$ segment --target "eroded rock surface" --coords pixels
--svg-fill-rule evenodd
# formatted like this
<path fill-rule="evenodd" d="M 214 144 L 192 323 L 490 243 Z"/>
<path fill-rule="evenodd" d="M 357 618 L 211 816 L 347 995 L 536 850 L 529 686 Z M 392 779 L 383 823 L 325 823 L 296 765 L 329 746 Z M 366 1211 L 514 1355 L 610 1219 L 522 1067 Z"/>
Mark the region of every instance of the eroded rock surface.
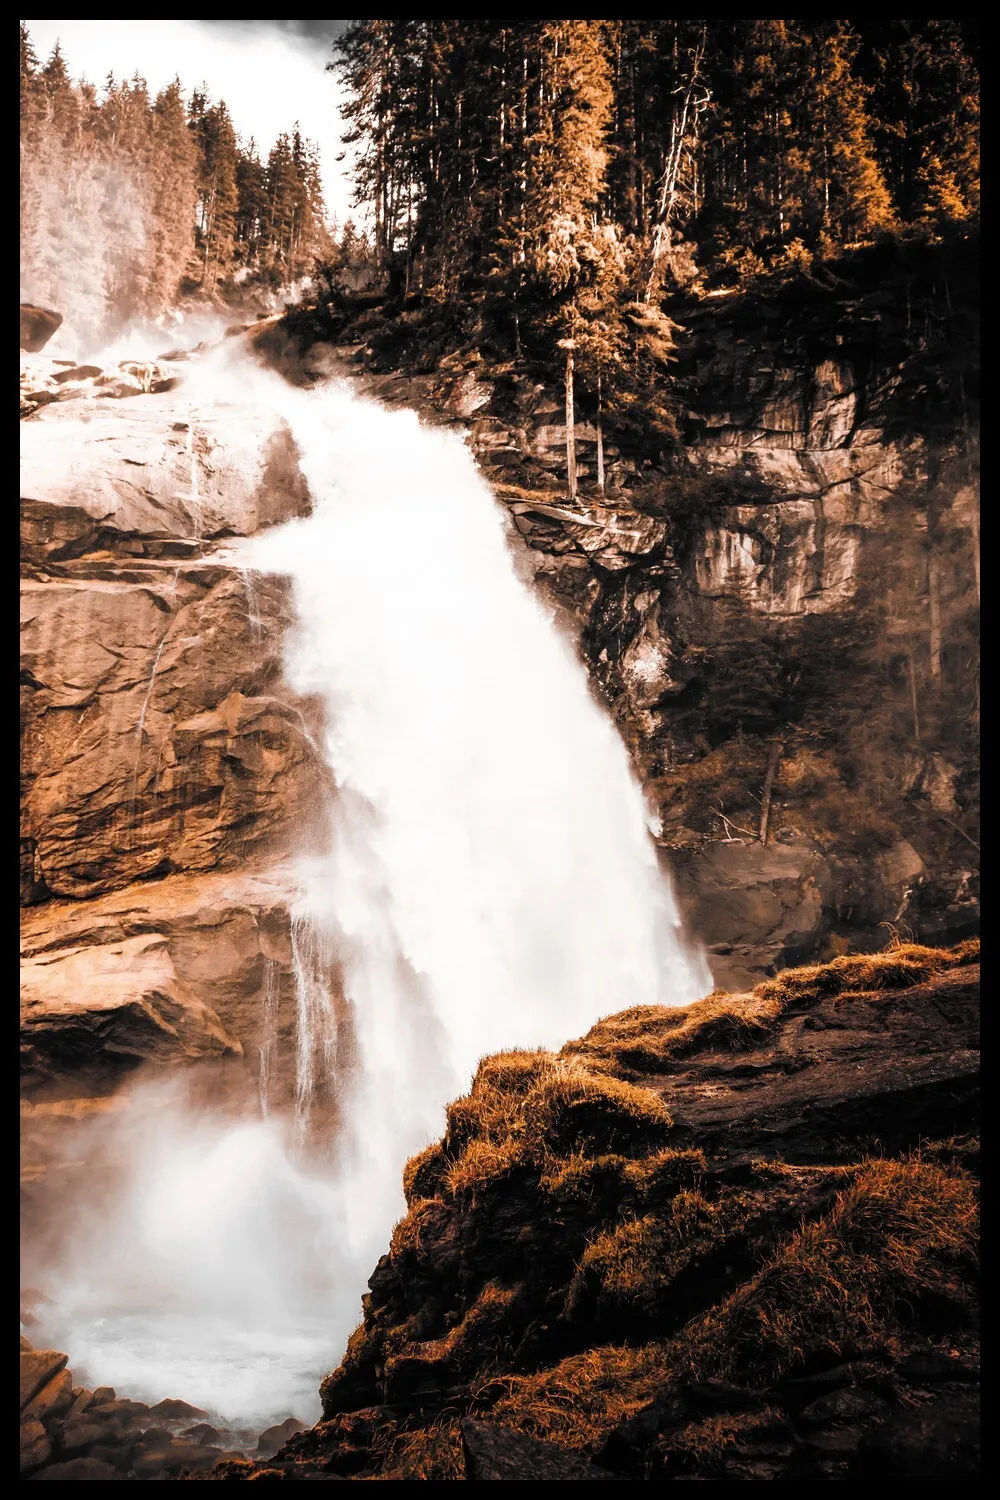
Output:
<path fill-rule="evenodd" d="M 253 579 L 220 554 L 213 543 L 301 513 L 308 502 L 291 440 L 283 429 L 259 430 L 225 411 L 206 417 L 153 400 L 149 406 L 49 408 L 22 425 L 22 541 L 26 573 L 22 595 L 22 900 L 95 895 L 149 875 L 232 866 L 255 856 L 280 857 L 324 783 L 308 710 L 281 684 L 281 645 L 289 614 L 280 580 Z"/>

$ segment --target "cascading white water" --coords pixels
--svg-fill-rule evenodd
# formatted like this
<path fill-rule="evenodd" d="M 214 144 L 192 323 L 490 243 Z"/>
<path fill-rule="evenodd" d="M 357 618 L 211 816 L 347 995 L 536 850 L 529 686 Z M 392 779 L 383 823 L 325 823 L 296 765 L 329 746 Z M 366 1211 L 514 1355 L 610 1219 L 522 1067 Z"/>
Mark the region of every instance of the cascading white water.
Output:
<path fill-rule="evenodd" d="M 373 1248 L 383 1239 L 404 1158 L 440 1131 L 443 1102 L 465 1088 L 481 1055 L 507 1046 L 557 1046 L 609 1012 L 631 1004 L 688 1003 L 712 987 L 706 967 L 685 945 L 670 886 L 658 867 L 643 801 L 615 728 L 591 697 L 584 670 L 535 595 L 519 580 L 499 509 L 461 437 L 352 395 L 344 383 L 315 391 L 281 390 L 274 395 L 293 431 L 314 504 L 312 515 L 259 537 L 251 547 L 252 566 L 291 578 L 298 625 L 286 644 L 286 674 L 298 691 L 320 695 L 326 704 L 325 754 L 339 790 L 331 815 L 330 853 L 310 869 L 298 917 L 325 934 L 336 959 L 357 1045 L 340 1167 L 363 1186 Z M 309 1095 L 309 1081 L 300 1074 L 300 1102 Z"/>
<path fill-rule="evenodd" d="M 343 382 L 298 391 L 229 349 L 196 369 L 187 392 L 202 405 L 236 392 L 247 421 L 287 420 L 313 500 L 313 514 L 264 534 L 239 550 L 241 567 L 290 578 L 298 623 L 286 642 L 286 675 L 294 688 L 325 703 L 324 753 L 338 790 L 329 810 L 328 854 L 303 865 L 293 927 L 297 1009 L 297 1131 L 285 1134 L 273 1116 L 237 1127 L 161 1103 L 112 1221 L 117 1253 L 108 1255 L 110 1223 L 90 1222 L 77 1236 L 61 1295 L 62 1339 L 86 1358 L 89 1375 L 142 1393 L 182 1395 L 229 1415 L 313 1416 L 303 1405 L 303 1379 L 334 1365 L 359 1312 L 359 1295 L 402 1207 L 401 1170 L 407 1157 L 441 1132 L 444 1104 L 466 1088 L 480 1056 L 505 1047 L 559 1046 L 608 1013 L 634 1004 L 688 1004 L 712 987 L 706 963 L 684 941 L 670 885 L 658 867 L 643 800 L 616 730 L 590 696 L 584 669 L 517 571 L 500 511 L 460 437 L 354 396 Z M 295 1144 L 315 1133 L 318 1088 L 337 1099 L 338 1135 L 327 1169 L 297 1161 Z M 107 1315 L 121 1291 L 112 1274 L 130 1244 L 148 1259 L 131 1276 L 143 1329 Z M 238 1375 L 230 1393 L 221 1374 L 228 1359 Z M 266 1364 L 275 1337 L 289 1356 Z M 272 1043 L 261 1096 L 266 1108 Z M 273 1023 L 274 998 L 261 999 Z"/>

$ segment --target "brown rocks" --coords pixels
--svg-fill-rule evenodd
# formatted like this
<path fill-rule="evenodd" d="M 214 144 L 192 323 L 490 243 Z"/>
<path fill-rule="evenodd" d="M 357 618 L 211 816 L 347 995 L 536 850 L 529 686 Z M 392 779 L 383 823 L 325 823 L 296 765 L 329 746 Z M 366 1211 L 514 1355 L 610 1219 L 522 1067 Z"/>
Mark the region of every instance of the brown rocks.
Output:
<path fill-rule="evenodd" d="M 32 1476 L 36 1480 L 76 1481 L 80 1480 L 101 1481 L 105 1482 L 123 1479 L 125 1476 L 114 1466 L 95 1457 L 81 1457 L 48 1465 L 40 1472 Z"/>
<path fill-rule="evenodd" d="M 978 1392 L 958 1390 L 938 1393 L 927 1404 L 898 1411 L 885 1423 L 862 1435 L 851 1477 L 867 1480 L 977 1480 L 981 1474 L 980 1408 Z"/>
<path fill-rule="evenodd" d="M 145 1403 L 118 1396 L 112 1387 L 100 1387 L 93 1391 L 73 1386 L 65 1355 L 50 1351 L 34 1351 L 21 1336 L 21 1371 L 20 1474 L 22 1479 L 160 1480 L 205 1473 L 223 1458 L 242 1460 L 242 1452 L 226 1451 L 224 1439 L 234 1442 L 252 1440 L 250 1433 L 223 1433 L 205 1421 L 177 1433 L 178 1426 L 206 1413 L 183 1399 L 167 1398 L 151 1408 Z M 272 1445 L 265 1434 L 264 1448 L 269 1454 L 292 1433 L 301 1431 L 303 1424 L 292 1417 L 272 1430 L 277 1441 Z"/>
<path fill-rule="evenodd" d="M 755 840 L 706 842 L 694 853 L 673 856 L 678 891 L 691 932 L 695 932 L 710 950 L 713 975 L 718 985 L 739 988 L 761 982 L 776 961 L 796 961 L 814 951 L 823 932 L 832 895 L 833 879 L 828 861 L 819 850 L 803 842 L 763 846 Z"/>
<path fill-rule="evenodd" d="M 33 1399 L 67 1364 L 68 1355 L 49 1350 L 21 1349 L 20 1354 L 19 1378 L 20 1398 L 20 1409 L 23 1411 Z"/>
<path fill-rule="evenodd" d="M 203 1418 L 208 1415 L 204 1410 L 181 1399 L 175 1398 L 165 1398 L 149 1409 L 149 1415 L 164 1420 L 188 1420 L 199 1417 Z"/>
<path fill-rule="evenodd" d="M 58 312 L 32 304 L 20 304 L 20 348 L 32 354 L 40 351 L 60 326 L 64 317 Z"/>
<path fill-rule="evenodd" d="M 23 1063 L 32 1078 L 40 1080 L 114 1063 L 126 1069 L 142 1062 L 180 1062 L 212 1057 L 240 1056 L 240 1043 L 225 1032 L 217 1016 L 179 985 L 164 940 L 151 936 L 134 938 L 112 946 L 66 954 L 59 965 L 43 964 L 25 973 L 22 990 Z"/>
<path fill-rule="evenodd" d="M 68 1370 L 63 1369 L 48 1380 L 22 1410 L 22 1421 L 37 1421 L 47 1422 L 68 1412 L 73 1405 L 72 1376 Z"/>
<path fill-rule="evenodd" d="M 193 1443 L 172 1442 L 168 1447 L 144 1449 L 135 1457 L 132 1466 L 132 1473 L 136 1479 L 146 1480 L 161 1477 L 176 1478 L 183 1472 L 195 1473 L 212 1468 L 222 1455 L 222 1450 Z"/>
<path fill-rule="evenodd" d="M 21 1475 L 26 1476 L 42 1466 L 48 1459 L 52 1451 L 52 1444 L 41 1421 L 34 1419 L 29 1419 L 20 1423 L 20 1454 L 19 1458 Z"/>
<path fill-rule="evenodd" d="M 274 692 L 283 592 L 270 580 L 262 581 L 257 604 L 268 620 L 262 634 L 249 620 L 246 587 L 239 574 L 198 566 L 152 569 L 134 582 L 87 577 L 25 584 L 22 607 L 24 664 L 23 827 L 25 897 L 94 895 L 153 873 L 233 865 L 257 850 L 273 858 L 288 848 L 325 781 L 308 722 L 293 696 Z"/>
<path fill-rule="evenodd" d="M 304 1430 L 305 1424 L 295 1417 L 289 1417 L 282 1422 L 265 1429 L 259 1436 L 256 1452 L 264 1457 L 272 1457 L 295 1434 Z"/>
<path fill-rule="evenodd" d="M 59 405 L 48 407 L 22 428 L 22 490 L 28 542 L 36 547 L 36 556 L 58 554 L 71 542 L 77 555 L 104 542 L 140 538 L 163 542 L 169 538 L 205 540 L 223 535 L 243 535 L 308 509 L 307 497 L 288 432 L 277 422 L 263 434 L 225 413 L 194 417 L 188 408 L 171 408 L 169 404 L 121 408 L 111 405 L 84 408 Z"/>
<path fill-rule="evenodd" d="M 62 1137 L 86 1112 L 88 1098 L 105 1093 L 137 1062 L 159 1064 L 244 1060 L 254 1073 L 262 1046 L 261 996 L 267 983 L 274 986 L 272 1097 L 276 1102 L 290 1083 L 295 1008 L 288 911 L 296 887 L 278 871 L 272 876 L 205 875 L 172 877 L 84 903 L 46 903 L 28 910 L 22 928 L 23 979 L 22 996 L 24 1085 L 30 1096 L 22 1104 L 22 1142 L 26 1161 L 39 1173 Z"/>

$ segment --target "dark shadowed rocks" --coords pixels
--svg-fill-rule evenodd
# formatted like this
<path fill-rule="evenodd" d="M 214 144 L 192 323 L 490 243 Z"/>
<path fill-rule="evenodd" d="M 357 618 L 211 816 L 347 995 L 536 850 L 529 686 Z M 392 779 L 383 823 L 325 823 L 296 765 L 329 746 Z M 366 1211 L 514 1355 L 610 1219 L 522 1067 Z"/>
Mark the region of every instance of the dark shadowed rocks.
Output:
<path fill-rule="evenodd" d="M 612 1474 L 552 1443 L 539 1441 L 516 1431 L 465 1418 L 461 1424 L 462 1443 L 466 1461 L 466 1478 L 472 1481 L 520 1481 L 524 1482 L 575 1481 L 620 1481 L 621 1476 Z"/>
<path fill-rule="evenodd" d="M 34 305 L 21 303 L 20 308 L 20 349 L 30 353 L 35 353 L 41 350 L 63 322 L 63 315 L 53 310 Z"/>

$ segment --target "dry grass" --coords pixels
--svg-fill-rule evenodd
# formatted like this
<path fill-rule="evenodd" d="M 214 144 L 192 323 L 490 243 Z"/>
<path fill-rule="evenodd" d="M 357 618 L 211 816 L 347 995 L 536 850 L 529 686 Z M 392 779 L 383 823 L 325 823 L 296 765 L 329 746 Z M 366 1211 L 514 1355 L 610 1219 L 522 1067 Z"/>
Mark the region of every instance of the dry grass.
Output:
<path fill-rule="evenodd" d="M 628 1156 L 646 1151 L 669 1132 L 673 1120 L 658 1095 L 608 1075 L 595 1073 L 573 1057 L 542 1076 L 524 1100 L 523 1117 L 528 1136 L 541 1140 L 549 1151 L 563 1156 L 582 1149 L 597 1154 L 620 1152 Z"/>
<path fill-rule="evenodd" d="M 540 1051 L 501 1054 L 482 1060 L 469 1093 L 449 1107 L 441 1166 L 426 1152 L 407 1168 L 407 1179 L 415 1194 L 421 1183 L 433 1184 L 448 1197 L 477 1197 L 490 1186 L 520 1169 L 531 1169 L 554 1180 L 573 1163 L 619 1151 L 631 1154 L 648 1150 L 670 1130 L 671 1118 L 657 1095 L 609 1075 L 608 1064 L 598 1059 L 594 1068 L 574 1056 L 563 1057 Z"/>
<path fill-rule="evenodd" d="M 669 1377 L 669 1344 L 652 1342 L 641 1347 L 601 1346 L 570 1357 L 550 1369 L 532 1375 L 509 1377 L 501 1383 L 503 1393 L 493 1406 L 492 1415 L 500 1422 L 536 1436 L 578 1449 L 595 1450 L 613 1428 L 626 1420 L 661 1393 Z M 494 1382 L 482 1392 L 485 1399 L 492 1402 L 500 1383 Z"/>
<path fill-rule="evenodd" d="M 488 1187 L 502 1181 L 519 1168 L 530 1165 L 532 1158 L 531 1153 L 520 1136 L 513 1134 L 499 1141 L 491 1139 L 472 1139 L 459 1157 L 448 1165 L 444 1179 L 444 1189 L 452 1198 L 469 1197 L 474 1199 Z"/>
<path fill-rule="evenodd" d="M 766 1382 L 807 1363 L 811 1357 L 846 1359 L 883 1349 L 897 1321 L 908 1322 L 927 1293 L 948 1299 L 960 1308 L 969 1304 L 976 1267 L 978 1211 L 973 1183 L 962 1173 L 950 1172 L 917 1157 L 904 1161 L 874 1160 L 864 1164 L 828 1214 L 796 1232 L 759 1272 L 689 1331 L 689 1365 L 698 1376 L 739 1374 Z"/>
<path fill-rule="evenodd" d="M 678 1191 L 664 1211 L 628 1218 L 593 1239 L 581 1258 L 567 1294 L 565 1308 L 566 1316 L 592 1315 L 604 1323 L 619 1320 L 633 1327 L 638 1319 L 657 1321 L 669 1310 L 670 1290 L 678 1275 L 745 1226 L 752 1208 L 751 1200 L 732 1192 L 713 1202 L 695 1189 Z"/>
<path fill-rule="evenodd" d="M 910 943 L 897 944 L 880 953 L 841 956 L 826 963 L 788 970 L 756 987 L 753 995 L 780 1004 L 782 1010 L 833 995 L 902 989 L 926 981 L 941 971 L 977 960 L 979 955 L 979 940 L 971 939 L 950 949 L 937 949 Z"/>
<path fill-rule="evenodd" d="M 624 1077 L 668 1072 L 695 1048 L 754 1048 L 766 1043 L 782 1015 L 844 994 L 885 996 L 979 957 L 977 941 L 944 952 L 909 943 L 783 973 L 744 996 L 717 993 L 686 1009 L 642 1007 L 606 1019 L 560 1053 L 512 1051 L 483 1059 L 467 1096 L 450 1107 L 445 1140 L 414 1157 L 405 1170 L 409 1213 L 395 1228 L 390 1253 L 402 1295 L 373 1300 L 339 1370 L 327 1383 L 331 1407 L 377 1403 L 383 1374 L 398 1360 L 441 1359 L 456 1378 L 476 1382 L 472 1402 L 505 1424 L 593 1452 L 612 1429 L 674 1383 L 715 1377 L 765 1387 L 803 1369 L 877 1354 L 926 1324 L 928 1307 L 958 1329 L 973 1307 L 977 1203 L 962 1161 L 975 1162 L 974 1146 L 963 1140 L 920 1157 L 800 1167 L 755 1160 L 747 1186 L 711 1178 L 702 1152 L 671 1147 L 672 1120 L 658 1093 Z M 384 1478 L 462 1478 L 456 1425 L 441 1417 L 421 1432 L 396 1433 L 378 1466 Z M 657 1334 L 676 1325 L 681 1299 L 690 1294 L 689 1267 L 731 1260 L 731 1239 L 758 1269 L 668 1340 Z M 736 1425 L 694 1423 L 672 1440 L 670 1463 L 706 1469 L 740 1437 Z M 620 1342 L 555 1360 L 604 1328 Z M 777 1240 L 779 1228 L 823 1212 Z M 552 1367 L 528 1374 L 537 1358 Z"/>
<path fill-rule="evenodd" d="M 792 1006 L 800 1007 L 832 995 L 893 990 L 924 982 L 940 971 L 979 959 L 979 939 L 971 939 L 951 949 L 934 949 L 915 944 L 898 944 L 880 953 L 838 957 L 828 963 L 787 970 L 744 995 L 718 991 L 689 1007 L 637 1007 L 599 1021 L 582 1040 L 564 1046 L 561 1056 L 582 1061 L 589 1068 L 616 1069 L 634 1077 L 669 1071 L 673 1063 L 701 1047 L 716 1046 L 739 1050 L 765 1042 L 784 1013 Z"/>
<path fill-rule="evenodd" d="M 726 1413 L 710 1416 L 663 1435 L 654 1446 L 653 1452 L 673 1468 L 699 1472 L 708 1477 L 724 1477 L 728 1453 L 735 1445 L 776 1437 L 788 1431 L 788 1421 L 777 1407 L 765 1407 L 754 1412 Z"/>
<path fill-rule="evenodd" d="M 719 1045 L 737 1050 L 765 1040 L 782 1014 L 783 1007 L 757 990 L 748 994 L 729 994 L 721 990 L 688 1007 L 641 1007 L 599 1021 L 583 1039 L 564 1048 L 564 1054 L 581 1058 L 589 1065 L 613 1066 L 633 1077 L 670 1070 L 672 1064 L 702 1046 Z"/>
<path fill-rule="evenodd" d="M 493 1412 L 500 1421 L 534 1434 L 593 1452 L 614 1428 L 676 1381 L 722 1377 L 766 1386 L 818 1358 L 830 1364 L 883 1350 L 903 1326 L 919 1325 L 921 1299 L 931 1295 L 951 1301 L 960 1311 L 971 1304 L 976 1267 L 977 1205 L 971 1180 L 916 1157 L 903 1161 L 872 1160 L 862 1165 L 827 1215 L 791 1234 L 760 1270 L 717 1307 L 698 1317 L 670 1342 L 650 1342 L 639 1348 L 604 1346 L 571 1357 L 540 1373 L 508 1378 Z M 633 1279 L 655 1259 L 655 1231 L 644 1223 L 594 1246 L 595 1259 L 632 1291 Z M 725 1435 L 707 1429 L 689 1438 L 717 1447 Z"/>
<path fill-rule="evenodd" d="M 775 791 L 799 795 L 809 794 L 840 779 L 837 767 L 832 757 L 803 744 L 790 751 L 786 750 L 778 764 L 775 782 Z"/>
<path fill-rule="evenodd" d="M 447 1168 L 447 1160 L 441 1145 L 437 1142 L 430 1145 L 407 1162 L 403 1174 L 404 1196 L 409 1209 L 417 1200 L 434 1198 L 440 1194 Z"/>
<path fill-rule="evenodd" d="M 383 1445 L 375 1444 L 372 1458 L 378 1463 L 380 1471 L 374 1478 L 381 1480 L 465 1480 L 466 1476 L 460 1431 L 457 1418 L 444 1416 L 425 1427 L 401 1433 Z"/>

